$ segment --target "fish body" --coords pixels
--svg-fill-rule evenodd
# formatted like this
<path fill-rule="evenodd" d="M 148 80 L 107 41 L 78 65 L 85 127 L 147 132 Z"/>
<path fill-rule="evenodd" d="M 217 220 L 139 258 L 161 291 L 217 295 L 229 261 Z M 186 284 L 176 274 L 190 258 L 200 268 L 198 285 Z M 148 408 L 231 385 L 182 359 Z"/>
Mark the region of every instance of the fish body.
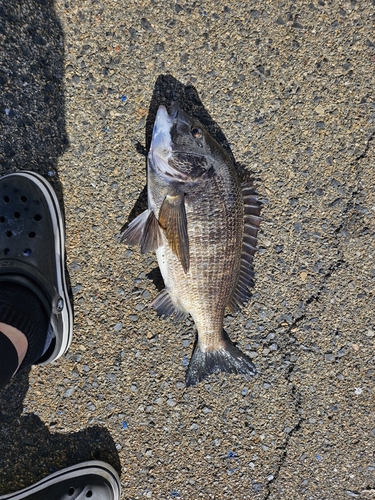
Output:
<path fill-rule="evenodd" d="M 258 205 L 253 187 L 247 185 L 242 188 L 235 168 L 229 156 L 199 123 L 174 103 L 169 114 L 164 106 L 160 106 L 156 117 L 148 160 L 148 209 L 130 224 L 122 238 L 129 244 L 140 244 L 142 252 L 155 250 L 166 288 L 151 303 L 160 315 L 173 315 L 178 319 L 191 315 L 197 327 L 198 339 L 186 375 L 186 385 L 194 385 L 214 371 L 224 371 L 249 375 L 255 375 L 255 367 L 247 356 L 234 346 L 223 329 L 223 320 L 226 308 L 235 311 L 249 299 L 253 276 L 252 261 L 255 250 L 257 230 L 260 222 Z"/>

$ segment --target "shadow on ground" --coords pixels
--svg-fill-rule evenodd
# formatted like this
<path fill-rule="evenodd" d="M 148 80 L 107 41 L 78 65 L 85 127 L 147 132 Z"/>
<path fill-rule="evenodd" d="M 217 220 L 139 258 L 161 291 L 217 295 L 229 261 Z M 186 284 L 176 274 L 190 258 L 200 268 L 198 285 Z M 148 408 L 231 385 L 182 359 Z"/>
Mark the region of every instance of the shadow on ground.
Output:
<path fill-rule="evenodd" d="M 22 170 L 31 170 L 48 178 L 56 192 L 63 210 L 63 195 L 56 167 L 58 158 L 66 149 L 68 142 L 65 126 L 65 107 L 63 81 L 64 69 L 64 38 L 62 28 L 56 15 L 54 0 L 11 0 L 0 5 L 0 26 L 2 61 L 0 72 L 1 99 L 0 104 L 0 126 L 3 134 L 0 143 L 0 175 Z M 7 388 L 0 390 L 0 491 L 6 493 L 19 489 L 32 483 L 57 469 L 91 459 L 101 459 L 110 463 L 120 472 L 119 460 L 112 438 L 107 430 L 96 426 L 71 434 L 51 434 L 48 428 L 36 414 L 23 414 L 23 400 L 29 386 L 27 371 L 16 377 Z"/>
<path fill-rule="evenodd" d="M 57 161 L 69 145 L 65 125 L 65 104 L 63 79 L 64 73 L 64 36 L 60 22 L 56 15 L 54 0 L 10 0 L 0 5 L 0 30 L 2 62 L 0 69 L 0 127 L 1 131 L 0 146 L 0 176 L 18 171 L 27 170 L 38 173 L 49 180 L 57 195 L 65 220 L 65 213 L 62 188 L 57 170 Z M 70 285 L 69 275 L 66 282 Z"/>
<path fill-rule="evenodd" d="M 0 441 L 1 445 L 0 462 L 1 477 L 0 482 L 0 494 L 10 493 L 33 483 L 47 475 L 59 469 L 92 459 L 107 461 L 120 473 L 120 463 L 114 443 L 108 431 L 98 426 L 91 427 L 75 433 L 65 434 L 51 433 L 49 428 L 54 426 L 54 422 L 50 422 L 48 427 L 41 420 L 38 415 L 23 413 L 23 400 L 29 387 L 28 375 L 30 370 L 26 370 L 12 380 L 10 384 L 0 391 Z"/>
<path fill-rule="evenodd" d="M 64 37 L 60 22 L 56 15 L 53 0 L 10 0 L 0 6 L 0 33 L 2 37 L 2 66 L 0 70 L 1 99 L 0 104 L 0 124 L 2 131 L 0 146 L 0 170 L 3 175 L 18 170 L 31 170 L 49 178 L 62 202 L 62 192 L 56 169 L 57 160 L 67 147 L 68 141 L 65 126 L 63 75 L 64 75 Z"/>

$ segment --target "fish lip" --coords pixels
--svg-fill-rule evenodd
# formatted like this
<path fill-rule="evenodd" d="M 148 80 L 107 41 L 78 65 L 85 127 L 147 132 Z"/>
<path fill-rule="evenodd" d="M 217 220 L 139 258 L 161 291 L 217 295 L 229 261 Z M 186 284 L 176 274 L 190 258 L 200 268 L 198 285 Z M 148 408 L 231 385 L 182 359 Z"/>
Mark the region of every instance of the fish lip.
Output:
<path fill-rule="evenodd" d="M 169 114 L 164 105 L 160 105 L 156 114 L 152 137 L 150 148 L 148 156 L 150 167 L 159 175 L 169 182 L 174 181 L 188 183 L 194 183 L 207 173 L 203 172 L 201 176 L 193 178 L 188 175 L 181 172 L 169 164 L 169 160 L 173 155 L 184 154 L 190 154 L 191 156 L 204 157 L 204 154 L 194 153 L 187 153 L 183 151 L 176 150 L 171 135 L 171 128 L 180 120 L 186 124 L 186 114 L 177 102 L 172 102 Z"/>
<path fill-rule="evenodd" d="M 170 118 L 165 106 L 160 105 L 157 112 L 154 123 L 151 143 L 150 148 L 150 153 L 158 156 L 162 159 L 165 160 L 171 157 L 172 153 L 171 140 L 170 131 L 173 123 Z"/>
<path fill-rule="evenodd" d="M 170 130 L 173 124 L 166 108 L 164 105 L 160 105 L 157 112 L 153 128 L 152 138 L 151 145 L 150 149 L 155 149 L 155 145 L 156 139 L 160 140 L 160 136 L 165 137 Z"/>
<path fill-rule="evenodd" d="M 148 155 L 151 168 L 169 181 L 173 180 L 186 181 L 188 177 L 169 165 L 168 160 L 172 157 L 173 151 L 172 146 L 171 129 L 176 119 L 169 115 L 165 105 L 160 105 L 157 112 L 155 120 L 149 153 Z M 177 103 L 173 108 L 173 113 L 177 116 L 179 107 Z"/>

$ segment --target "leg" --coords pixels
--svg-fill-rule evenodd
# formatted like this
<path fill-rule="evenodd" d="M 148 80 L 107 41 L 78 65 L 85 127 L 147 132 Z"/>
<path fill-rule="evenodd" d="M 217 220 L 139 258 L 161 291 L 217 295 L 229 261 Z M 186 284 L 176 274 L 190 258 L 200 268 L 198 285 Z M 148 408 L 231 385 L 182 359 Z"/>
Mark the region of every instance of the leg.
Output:
<path fill-rule="evenodd" d="M 4 386 L 16 372 L 24 359 L 27 351 L 28 343 L 26 336 L 18 329 L 4 323 L 0 323 L 0 366 L 2 367 L 0 373 L 0 387 Z"/>
<path fill-rule="evenodd" d="M 27 350 L 28 344 L 27 337 L 18 329 L 4 323 L 0 323 L 0 332 L 4 335 L 10 340 L 17 352 L 18 363 L 17 370 L 25 357 Z"/>

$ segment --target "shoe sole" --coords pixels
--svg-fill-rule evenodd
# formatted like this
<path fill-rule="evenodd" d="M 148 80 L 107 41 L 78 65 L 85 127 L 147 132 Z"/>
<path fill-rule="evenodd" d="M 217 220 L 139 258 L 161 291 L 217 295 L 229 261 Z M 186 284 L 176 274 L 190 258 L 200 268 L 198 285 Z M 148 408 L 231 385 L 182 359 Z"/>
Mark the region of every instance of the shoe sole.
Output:
<path fill-rule="evenodd" d="M 0 500 L 21 500 L 26 499 L 30 496 L 42 491 L 46 488 L 55 485 L 59 485 L 62 480 L 67 480 L 76 478 L 88 474 L 99 476 L 107 480 L 113 491 L 113 500 L 120 500 L 121 488 L 119 477 L 115 469 L 110 465 L 101 461 L 88 461 L 76 465 L 65 468 L 48 476 L 36 483 L 17 492 L 1 496 L 0 495 Z"/>

